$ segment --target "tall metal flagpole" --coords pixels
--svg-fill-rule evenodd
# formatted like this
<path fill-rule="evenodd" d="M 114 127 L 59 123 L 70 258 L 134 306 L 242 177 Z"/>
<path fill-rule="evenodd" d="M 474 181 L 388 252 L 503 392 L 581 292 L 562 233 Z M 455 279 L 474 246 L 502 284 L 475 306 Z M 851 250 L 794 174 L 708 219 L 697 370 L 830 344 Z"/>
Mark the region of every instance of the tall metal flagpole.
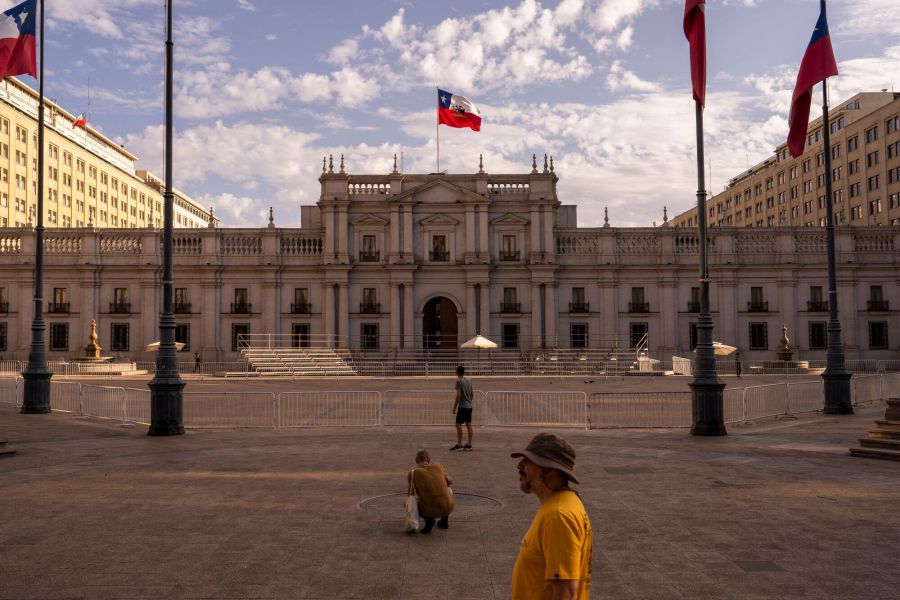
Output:
<path fill-rule="evenodd" d="M 183 389 L 185 385 L 179 374 L 175 342 L 175 333 L 173 273 L 173 229 L 174 195 L 172 189 L 173 76 L 172 0 L 166 2 L 167 15 L 165 114 L 165 182 L 164 205 L 163 268 L 162 280 L 163 298 L 163 310 L 159 321 L 160 341 L 154 378 L 149 384 L 151 391 L 151 409 L 149 435 L 156 436 L 179 435 L 184 433 L 183 420 Z"/>
<path fill-rule="evenodd" d="M 700 312 L 697 328 L 697 342 L 693 372 L 695 377 L 689 385 L 692 390 L 692 435 L 725 435 L 723 391 L 726 385 L 717 376 L 712 334 L 714 326 L 709 307 L 709 272 L 708 261 L 706 196 L 704 172 L 703 108 L 700 102 L 695 100 L 698 186 L 697 197 L 699 236 L 701 299 Z"/>
<path fill-rule="evenodd" d="M 436 114 L 436 140 L 437 162 L 437 167 L 436 172 L 440 174 L 440 159 L 439 136 L 439 126 L 440 124 Z M 438 94 L 440 91 L 438 88 Z"/>
<path fill-rule="evenodd" d="M 838 316 L 835 235 L 831 171 L 830 129 L 826 77 L 823 81 L 823 116 L 822 123 L 824 140 L 826 211 L 826 229 L 829 295 L 829 321 L 827 327 L 827 346 L 826 369 L 823 374 L 824 396 L 823 412 L 827 414 L 852 414 L 850 382 L 851 374 L 846 368 L 841 336 L 841 326 Z"/>
<path fill-rule="evenodd" d="M 23 373 L 24 385 L 23 403 L 21 413 L 40 414 L 51 412 L 50 395 L 50 380 L 52 376 L 47 363 L 45 336 L 45 324 L 42 311 L 43 294 L 44 243 L 43 208 L 44 161 L 44 0 L 39 0 L 40 28 L 39 51 L 40 60 L 39 83 L 38 132 L 37 215 L 35 233 L 34 310 L 32 325 L 32 342 L 27 367 Z"/>

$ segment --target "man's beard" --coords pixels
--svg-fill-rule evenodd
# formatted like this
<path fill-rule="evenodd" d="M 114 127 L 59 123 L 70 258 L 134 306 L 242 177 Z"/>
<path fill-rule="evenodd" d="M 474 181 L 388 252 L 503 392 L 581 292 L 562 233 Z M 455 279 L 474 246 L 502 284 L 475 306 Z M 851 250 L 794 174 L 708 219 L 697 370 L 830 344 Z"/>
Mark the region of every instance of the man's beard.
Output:
<path fill-rule="evenodd" d="M 523 493 L 527 494 L 532 493 L 533 489 L 531 482 L 526 479 L 520 481 L 520 489 Z M 524 472 L 520 471 L 520 479 L 526 476 Z"/>

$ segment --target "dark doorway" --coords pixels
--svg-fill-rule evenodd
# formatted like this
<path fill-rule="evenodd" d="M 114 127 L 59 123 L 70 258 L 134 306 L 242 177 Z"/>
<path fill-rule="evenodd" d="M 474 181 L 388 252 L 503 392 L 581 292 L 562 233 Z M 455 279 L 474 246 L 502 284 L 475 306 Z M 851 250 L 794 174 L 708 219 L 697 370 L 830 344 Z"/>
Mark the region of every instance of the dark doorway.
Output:
<path fill-rule="evenodd" d="M 428 301 L 424 308 L 423 315 L 423 347 L 431 349 L 448 349 L 456 350 L 458 342 L 457 337 L 458 320 L 456 308 L 452 301 L 443 297 L 437 297 Z"/>

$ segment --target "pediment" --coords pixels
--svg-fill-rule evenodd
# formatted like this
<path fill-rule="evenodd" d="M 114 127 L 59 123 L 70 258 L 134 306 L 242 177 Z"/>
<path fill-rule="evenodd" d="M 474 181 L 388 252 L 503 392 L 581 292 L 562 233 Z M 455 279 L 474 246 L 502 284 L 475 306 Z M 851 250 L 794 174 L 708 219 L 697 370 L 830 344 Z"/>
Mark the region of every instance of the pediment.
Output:
<path fill-rule="evenodd" d="M 482 202 L 488 202 L 487 198 L 472 191 L 442 179 L 436 179 L 405 191 L 393 197 L 392 202 L 415 201 L 425 203 L 451 203 L 463 200 Z"/>
<path fill-rule="evenodd" d="M 427 226 L 453 226 L 458 225 L 460 221 L 446 214 L 436 214 L 420 219 L 419 221 L 420 225 Z"/>
<path fill-rule="evenodd" d="M 356 225 L 385 226 L 390 222 L 376 215 L 369 213 L 353 218 L 352 223 Z"/>
<path fill-rule="evenodd" d="M 523 226 L 529 224 L 528 220 L 512 213 L 506 213 L 490 221 L 492 225 L 504 225 Z"/>

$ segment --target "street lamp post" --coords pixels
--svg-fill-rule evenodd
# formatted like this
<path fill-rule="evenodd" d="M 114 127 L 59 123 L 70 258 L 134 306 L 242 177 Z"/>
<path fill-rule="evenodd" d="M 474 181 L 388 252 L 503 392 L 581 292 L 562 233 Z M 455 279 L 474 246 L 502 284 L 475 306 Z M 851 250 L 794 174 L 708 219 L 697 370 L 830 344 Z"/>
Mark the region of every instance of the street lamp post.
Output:
<path fill-rule="evenodd" d="M 159 320 L 160 344 L 157 356 L 155 376 L 149 385 L 151 392 L 151 409 L 149 435 L 154 436 L 180 435 L 184 433 L 183 420 L 183 389 L 185 385 L 179 374 L 175 340 L 174 296 L 173 279 L 173 229 L 174 195 L 172 189 L 173 73 L 172 0 L 167 0 L 167 11 L 165 118 L 165 173 L 162 286 L 163 290 L 163 310 Z"/>

